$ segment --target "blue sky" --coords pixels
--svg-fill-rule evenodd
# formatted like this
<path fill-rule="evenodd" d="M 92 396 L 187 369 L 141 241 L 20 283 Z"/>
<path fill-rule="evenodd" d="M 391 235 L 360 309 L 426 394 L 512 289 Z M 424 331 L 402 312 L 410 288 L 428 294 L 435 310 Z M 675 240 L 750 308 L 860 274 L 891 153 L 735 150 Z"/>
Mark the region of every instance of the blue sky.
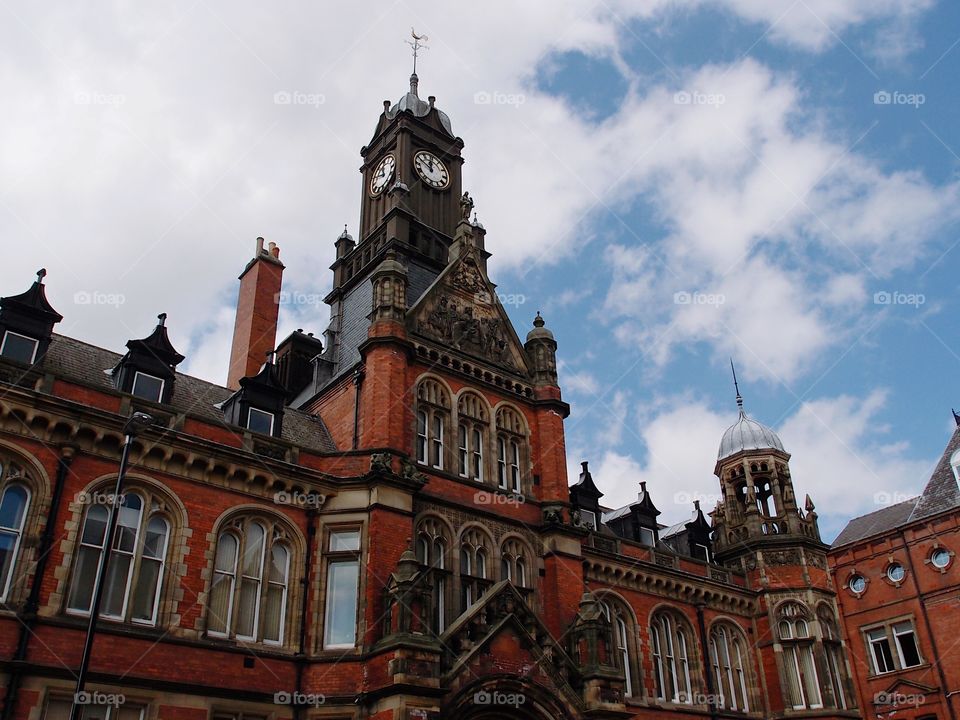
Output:
<path fill-rule="evenodd" d="M 629 502 L 645 479 L 669 524 L 685 516 L 696 496 L 709 508 L 718 490 L 712 466 L 721 433 L 736 417 L 728 360 L 735 359 L 749 414 L 778 429 L 789 452 L 797 491 L 814 496 L 827 539 L 851 516 L 918 493 L 951 432 L 950 406 L 960 406 L 955 380 L 960 351 L 955 276 L 958 255 L 960 7 L 932 0 L 723 0 L 491 3 L 465 12 L 442 2 L 355 3 L 332 17 L 319 6 L 175 2 L 161 8 L 108 7 L 82 14 L 68 4 L 6 6 L 0 29 L 0 77 L 9 100 L 0 127 L 0 229 L 14 251 L 0 270 L 0 294 L 19 292 L 44 265 L 51 299 L 65 317 L 60 331 L 115 349 L 147 333 L 161 310 L 189 371 L 218 382 L 225 376 L 237 277 L 260 234 L 281 245 L 286 285 L 299 301 L 282 309 L 281 334 L 299 326 L 320 333 L 326 325 L 333 242 L 345 223 L 357 234 L 360 147 L 369 140 L 384 98 L 395 100 L 405 91 L 410 59 L 404 41 L 411 25 L 431 37 L 419 67 L 421 95 L 435 95 L 465 143 L 465 181 L 488 233 L 493 279 L 518 302 L 507 307 L 522 336 L 539 309 L 560 342 L 571 475 L 586 458 L 612 506 Z M 277 93 L 302 93 L 304 103 L 278 104 Z"/>

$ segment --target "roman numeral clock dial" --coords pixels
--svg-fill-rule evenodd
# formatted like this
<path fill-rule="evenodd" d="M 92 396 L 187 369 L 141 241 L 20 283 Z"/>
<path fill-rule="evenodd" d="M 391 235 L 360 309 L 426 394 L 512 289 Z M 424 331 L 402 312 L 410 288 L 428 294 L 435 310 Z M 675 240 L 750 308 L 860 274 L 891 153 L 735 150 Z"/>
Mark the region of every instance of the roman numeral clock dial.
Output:
<path fill-rule="evenodd" d="M 395 159 L 393 155 L 387 155 L 379 162 L 374 171 L 370 183 L 370 191 L 373 196 L 377 196 L 383 192 L 394 173 L 396 165 Z"/>
<path fill-rule="evenodd" d="M 432 188 L 439 189 L 444 189 L 449 185 L 450 177 L 447 169 L 441 160 L 431 153 L 426 151 L 421 151 L 416 153 L 414 160 L 415 168 L 423 181 Z"/>

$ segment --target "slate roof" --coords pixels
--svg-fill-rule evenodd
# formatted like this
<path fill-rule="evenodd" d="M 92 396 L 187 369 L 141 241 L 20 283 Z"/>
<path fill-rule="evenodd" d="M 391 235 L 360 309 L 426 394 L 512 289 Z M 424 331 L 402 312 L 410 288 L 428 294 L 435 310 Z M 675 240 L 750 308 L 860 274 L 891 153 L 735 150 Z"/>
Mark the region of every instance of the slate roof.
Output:
<path fill-rule="evenodd" d="M 953 434 L 921 495 L 911 499 L 853 519 L 849 522 L 833 543 L 833 548 L 860 541 L 872 536 L 883 534 L 901 526 L 960 507 L 960 489 L 950 462 L 951 458 L 960 448 L 960 426 Z"/>
<path fill-rule="evenodd" d="M 55 333 L 43 362 L 43 370 L 84 385 L 108 391 L 117 391 L 111 378 L 105 371 L 116 366 L 123 355 Z M 173 411 L 194 416 L 214 424 L 225 424 L 223 413 L 215 406 L 230 397 L 234 393 L 230 389 L 178 372 L 169 405 Z M 284 411 L 282 427 L 282 439 L 308 450 L 319 452 L 335 452 L 337 448 L 327 428 L 319 417 L 288 407 Z"/>

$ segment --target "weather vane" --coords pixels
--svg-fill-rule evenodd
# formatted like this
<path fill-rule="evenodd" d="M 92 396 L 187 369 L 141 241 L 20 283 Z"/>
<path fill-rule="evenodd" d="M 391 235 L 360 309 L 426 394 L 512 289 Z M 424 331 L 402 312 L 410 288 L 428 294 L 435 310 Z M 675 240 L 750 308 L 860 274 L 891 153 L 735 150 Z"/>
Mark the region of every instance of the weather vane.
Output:
<path fill-rule="evenodd" d="M 418 52 L 421 50 L 427 50 L 430 48 L 424 43 L 429 40 L 429 37 L 425 35 L 418 35 L 413 27 L 411 27 L 411 36 L 413 40 L 405 40 L 406 43 L 412 48 L 414 61 L 413 64 L 413 74 L 416 75 L 416 64 L 418 56 Z"/>

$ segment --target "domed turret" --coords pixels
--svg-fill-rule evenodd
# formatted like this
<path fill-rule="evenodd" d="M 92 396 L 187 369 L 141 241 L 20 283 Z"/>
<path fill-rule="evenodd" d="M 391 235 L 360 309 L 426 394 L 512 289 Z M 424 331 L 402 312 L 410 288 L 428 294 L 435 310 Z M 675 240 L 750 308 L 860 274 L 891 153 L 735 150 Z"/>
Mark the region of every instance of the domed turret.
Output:
<path fill-rule="evenodd" d="M 742 398 L 738 396 L 738 403 L 740 410 L 738 420 L 725 431 L 721 440 L 718 455 L 718 462 L 731 457 L 742 451 L 765 450 L 777 450 L 781 452 L 785 452 L 782 442 L 775 431 L 759 422 L 748 417 L 743 408 Z"/>

